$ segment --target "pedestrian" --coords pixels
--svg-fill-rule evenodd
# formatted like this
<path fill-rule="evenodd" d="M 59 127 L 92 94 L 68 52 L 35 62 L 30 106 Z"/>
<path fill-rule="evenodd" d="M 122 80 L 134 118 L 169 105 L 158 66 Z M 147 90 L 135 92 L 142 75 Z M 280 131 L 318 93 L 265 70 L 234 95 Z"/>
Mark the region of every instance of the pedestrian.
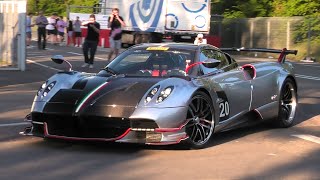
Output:
<path fill-rule="evenodd" d="M 204 37 L 203 34 L 198 34 L 196 38 L 195 39 L 194 44 L 196 45 L 203 44 L 207 44 L 207 40 L 202 37 Z"/>
<path fill-rule="evenodd" d="M 112 55 L 115 54 L 115 57 L 117 57 L 119 53 L 119 51 L 121 47 L 121 42 L 122 32 L 121 27 L 126 25 L 121 16 L 119 16 L 119 9 L 117 8 L 113 8 L 110 16 L 108 19 L 108 27 L 111 28 L 109 39 L 110 47 L 110 51 L 108 55 L 108 60 L 110 63 Z"/>
<path fill-rule="evenodd" d="M 32 13 L 28 13 L 28 15 L 26 19 L 26 45 L 29 46 L 30 46 L 31 42 L 32 35 L 32 31 L 31 27 L 35 26 L 34 25 L 33 23 L 32 25 L 32 18 L 33 14 Z"/>
<path fill-rule="evenodd" d="M 47 24 L 46 29 L 48 33 L 48 38 L 51 42 L 51 43 L 56 45 L 57 43 L 57 30 L 56 26 L 57 20 L 57 15 L 58 14 L 54 13 L 48 18 L 48 26 Z"/>
<path fill-rule="evenodd" d="M 77 47 L 81 47 L 81 43 L 82 39 L 81 39 L 82 37 L 81 32 L 82 34 L 81 30 L 81 26 L 82 22 L 79 20 L 79 16 L 77 16 L 75 21 L 73 23 L 73 28 L 75 35 L 75 46 Z"/>
<path fill-rule="evenodd" d="M 82 25 L 87 27 L 87 34 L 85 40 L 83 44 L 83 51 L 85 63 L 81 66 L 84 67 L 90 66 L 89 67 L 89 68 L 93 68 L 94 58 L 97 48 L 99 40 L 100 26 L 100 25 L 97 21 L 96 23 L 95 15 L 93 14 L 91 14 L 88 21 L 83 22 Z M 88 56 L 88 52 L 90 49 L 90 57 Z"/>
<path fill-rule="evenodd" d="M 48 23 L 47 18 L 43 15 L 43 11 L 41 11 L 40 10 L 39 15 L 36 19 L 36 24 L 38 27 L 37 31 L 38 35 L 38 48 L 41 49 L 45 50 L 46 46 L 46 26 Z M 43 37 L 43 42 L 41 47 L 41 45 L 41 37 Z"/>
<path fill-rule="evenodd" d="M 67 41 L 67 45 L 71 44 L 71 43 L 75 45 L 74 38 L 73 28 L 73 24 L 72 19 L 71 21 L 68 17 L 67 19 L 67 24 L 68 22 L 67 31 L 68 37 Z"/>
<path fill-rule="evenodd" d="M 67 26 L 66 22 L 64 21 L 62 16 L 61 15 L 58 21 L 57 20 L 56 26 L 58 34 L 57 42 L 60 43 L 61 46 L 64 40 L 65 29 Z"/>

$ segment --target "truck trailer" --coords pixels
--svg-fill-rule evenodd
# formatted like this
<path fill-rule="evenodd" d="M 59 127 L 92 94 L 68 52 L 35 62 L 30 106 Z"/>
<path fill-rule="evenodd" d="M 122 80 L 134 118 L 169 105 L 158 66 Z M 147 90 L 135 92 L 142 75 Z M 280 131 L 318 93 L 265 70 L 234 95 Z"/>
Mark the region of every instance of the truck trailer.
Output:
<path fill-rule="evenodd" d="M 122 44 L 129 44 L 127 45 L 137 44 L 145 42 L 162 42 L 163 38 L 167 37 L 171 38 L 173 42 L 192 42 L 198 33 L 208 34 L 210 29 L 210 0 L 129 0 L 106 0 L 102 6 L 107 9 L 118 8 L 120 16 L 122 16 L 126 24 L 123 28 Z"/>

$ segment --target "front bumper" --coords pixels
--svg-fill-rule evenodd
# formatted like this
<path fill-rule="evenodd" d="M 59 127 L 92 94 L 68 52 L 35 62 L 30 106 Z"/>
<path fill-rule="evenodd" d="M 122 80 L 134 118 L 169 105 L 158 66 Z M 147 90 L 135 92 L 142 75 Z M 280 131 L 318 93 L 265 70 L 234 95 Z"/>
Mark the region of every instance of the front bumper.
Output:
<path fill-rule="evenodd" d="M 159 128 L 158 125 L 151 120 L 141 119 L 125 119 L 125 118 L 109 120 L 109 124 L 107 119 L 100 120 L 94 119 L 80 119 L 76 117 L 67 117 L 62 118 L 56 115 L 52 117 L 44 116 L 41 118 L 32 119 L 32 117 L 36 117 L 34 113 L 33 116 L 29 116 L 26 120 L 32 123 L 32 126 L 27 128 L 20 134 L 27 135 L 36 136 L 44 138 L 49 138 L 73 141 L 109 141 L 127 143 L 137 143 L 155 145 L 159 145 L 176 144 L 188 138 L 187 134 L 185 132 L 185 126 L 187 122 L 180 124 L 180 126 L 172 128 Z"/>

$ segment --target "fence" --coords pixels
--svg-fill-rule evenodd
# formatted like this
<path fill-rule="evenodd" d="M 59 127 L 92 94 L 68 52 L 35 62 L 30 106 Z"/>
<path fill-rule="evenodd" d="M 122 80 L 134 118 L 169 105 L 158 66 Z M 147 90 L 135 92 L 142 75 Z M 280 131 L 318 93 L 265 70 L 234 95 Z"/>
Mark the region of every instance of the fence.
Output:
<path fill-rule="evenodd" d="M 0 70 L 25 70 L 25 24 L 26 0 L 16 0 L 12 1 L 0 1 Z"/>
<path fill-rule="evenodd" d="M 320 59 L 320 18 L 294 17 L 261 17 L 257 18 L 230 19 L 224 18 L 216 19 L 211 22 L 211 34 L 220 36 L 222 40 L 222 47 L 236 47 L 259 48 L 271 48 L 280 49 L 284 48 L 291 49 L 297 49 L 299 52 L 297 58 L 301 58 L 312 57 Z"/>

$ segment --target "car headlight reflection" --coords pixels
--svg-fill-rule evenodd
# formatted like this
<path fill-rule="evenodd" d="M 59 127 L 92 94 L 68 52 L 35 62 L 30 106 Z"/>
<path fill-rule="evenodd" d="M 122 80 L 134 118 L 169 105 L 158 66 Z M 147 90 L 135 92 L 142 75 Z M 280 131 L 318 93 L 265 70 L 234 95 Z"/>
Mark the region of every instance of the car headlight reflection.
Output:
<path fill-rule="evenodd" d="M 160 85 L 159 85 L 157 86 L 156 86 L 153 88 L 151 90 L 148 94 L 145 99 L 145 103 L 149 103 L 159 90 L 160 89 Z"/>
<path fill-rule="evenodd" d="M 47 85 L 47 81 L 42 84 L 37 92 L 37 96 L 40 96 L 42 91 L 43 91 L 43 90 Z"/>
<path fill-rule="evenodd" d="M 55 85 L 56 83 L 56 81 L 51 82 L 49 85 L 47 85 L 44 91 L 43 92 L 41 97 L 46 97 L 48 94 L 52 89 Z"/>
<path fill-rule="evenodd" d="M 174 88 L 173 86 L 170 86 L 166 88 L 161 91 L 156 101 L 158 103 L 160 103 L 164 101 L 172 92 Z"/>

